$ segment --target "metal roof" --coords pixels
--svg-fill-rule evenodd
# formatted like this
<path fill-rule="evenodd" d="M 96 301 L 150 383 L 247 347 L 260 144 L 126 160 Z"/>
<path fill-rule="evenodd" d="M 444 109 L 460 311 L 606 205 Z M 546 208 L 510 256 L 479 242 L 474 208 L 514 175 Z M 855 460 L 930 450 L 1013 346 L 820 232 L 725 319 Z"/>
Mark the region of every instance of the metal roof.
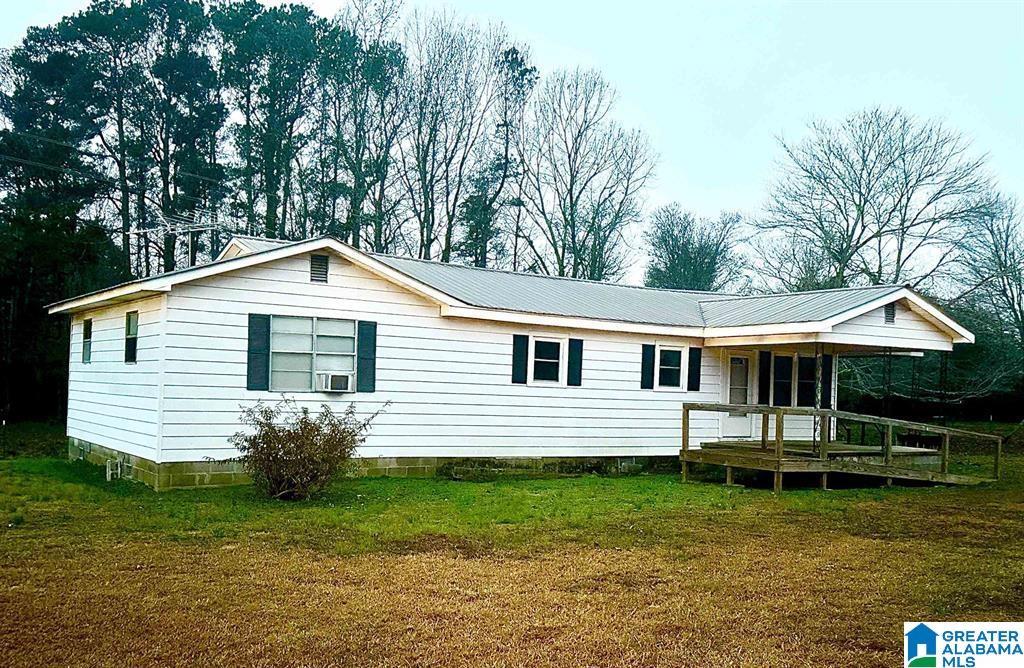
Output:
<path fill-rule="evenodd" d="M 695 327 L 724 327 L 809 322 L 827 320 L 875 299 L 901 290 L 901 286 L 878 286 L 771 295 L 745 296 L 706 292 L 658 289 L 526 273 L 521 273 L 371 253 L 373 258 L 415 280 L 471 306 L 520 312 L 668 326 Z M 237 239 L 253 252 L 242 255 L 258 254 L 315 240 L 288 241 L 238 235 Z M 73 298 L 78 299 L 136 283 L 141 290 L 146 283 L 165 276 L 190 273 L 211 266 L 207 264 L 178 270 Z M 227 259 L 211 263 L 217 265 L 233 262 Z M 73 300 L 50 304 L 51 308 Z"/>
<path fill-rule="evenodd" d="M 664 325 L 703 327 L 704 322 L 700 312 L 699 299 L 703 297 L 720 296 L 713 293 L 652 289 L 625 285 L 487 269 L 377 254 L 373 254 L 374 258 L 411 277 L 472 306 L 514 311 Z"/>
<path fill-rule="evenodd" d="M 748 326 L 800 322 L 814 322 L 826 320 L 881 297 L 900 291 L 902 286 L 885 285 L 757 296 L 703 299 L 700 303 L 703 318 L 708 327 Z"/>
<path fill-rule="evenodd" d="M 742 296 L 707 292 L 658 289 L 526 273 L 521 273 L 372 253 L 374 258 L 412 278 L 472 306 L 522 312 L 661 325 L 701 327 L 727 327 L 823 321 L 883 296 L 898 292 L 901 286 L 875 286 L 768 295 Z M 273 249 L 292 242 L 244 236 L 243 243 L 257 252 Z"/>
<path fill-rule="evenodd" d="M 249 248 L 254 252 L 260 252 L 299 242 L 279 239 L 273 239 L 243 235 L 233 235 L 232 240 L 239 239 L 243 245 Z"/>

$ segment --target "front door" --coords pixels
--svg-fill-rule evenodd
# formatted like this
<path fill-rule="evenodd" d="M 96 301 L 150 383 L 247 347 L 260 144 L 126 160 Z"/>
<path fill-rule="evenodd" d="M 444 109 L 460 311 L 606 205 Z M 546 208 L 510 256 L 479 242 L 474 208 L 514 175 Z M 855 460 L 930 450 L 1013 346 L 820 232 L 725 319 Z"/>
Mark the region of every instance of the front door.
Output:
<path fill-rule="evenodd" d="M 730 354 L 728 358 L 727 381 L 725 390 L 727 403 L 732 404 L 743 405 L 751 403 L 751 357 L 746 355 Z M 752 415 L 744 415 L 723 413 L 722 424 L 722 438 L 749 438 L 752 434 Z"/>

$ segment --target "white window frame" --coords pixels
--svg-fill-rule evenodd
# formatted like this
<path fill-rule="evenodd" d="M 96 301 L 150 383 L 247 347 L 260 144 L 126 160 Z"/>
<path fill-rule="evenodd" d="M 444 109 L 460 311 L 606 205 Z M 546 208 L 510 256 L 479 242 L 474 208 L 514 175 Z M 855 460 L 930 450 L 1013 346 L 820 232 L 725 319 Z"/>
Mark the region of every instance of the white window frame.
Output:
<path fill-rule="evenodd" d="M 655 347 L 654 382 L 654 389 L 659 391 L 688 392 L 688 381 L 689 345 L 669 344 L 657 343 Z M 680 364 L 680 385 L 676 386 L 668 385 L 662 385 L 660 381 L 661 361 L 661 354 L 662 350 L 680 351 L 681 355 Z"/>
<path fill-rule="evenodd" d="M 91 316 L 90 318 L 84 318 L 82 322 L 82 344 L 80 360 L 82 364 L 91 364 L 92 360 L 92 344 L 94 339 L 95 327 L 94 320 Z M 85 335 L 87 328 L 89 335 L 87 339 Z"/>
<path fill-rule="evenodd" d="M 353 323 L 353 350 L 352 354 L 344 353 L 320 353 L 325 356 L 346 356 L 351 355 L 353 362 L 351 374 L 353 379 L 353 393 L 357 384 L 358 361 L 358 320 L 346 318 L 322 318 L 315 316 L 296 316 L 280 314 L 276 315 L 270 314 L 270 345 L 268 365 L 268 390 L 274 392 L 301 394 L 331 394 L 318 388 L 317 381 L 317 354 L 316 345 L 318 320 L 344 321 Z M 311 354 L 311 390 L 281 390 L 273 387 L 273 361 L 275 352 L 286 354 Z M 312 353 L 301 351 L 275 350 L 273 346 L 273 318 L 302 318 L 312 320 Z"/>
<path fill-rule="evenodd" d="M 139 310 L 126 311 L 124 315 L 124 324 L 123 328 L 124 336 L 123 344 L 124 346 L 122 360 L 127 354 L 127 340 L 134 339 L 135 343 L 134 360 L 124 360 L 124 364 L 134 365 L 138 363 L 138 346 L 140 325 L 141 323 Z M 128 330 L 128 321 L 131 314 L 135 314 L 135 335 L 129 335 Z"/>
<path fill-rule="evenodd" d="M 567 371 L 568 337 L 543 334 L 529 334 L 529 342 L 527 380 L 528 385 L 556 387 L 567 386 Z M 555 342 L 559 344 L 559 377 L 558 381 L 540 380 L 534 379 L 535 341 Z"/>

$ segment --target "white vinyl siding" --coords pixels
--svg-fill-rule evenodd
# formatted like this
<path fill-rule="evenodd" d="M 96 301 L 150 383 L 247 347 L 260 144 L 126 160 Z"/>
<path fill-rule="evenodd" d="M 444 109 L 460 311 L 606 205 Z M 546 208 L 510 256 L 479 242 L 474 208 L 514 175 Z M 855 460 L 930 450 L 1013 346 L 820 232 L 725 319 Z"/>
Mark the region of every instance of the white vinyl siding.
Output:
<path fill-rule="evenodd" d="M 309 256 L 299 256 L 177 286 L 168 297 L 167 346 L 162 454 L 165 461 L 186 461 L 234 455 L 227 438 L 238 430 L 239 405 L 261 400 L 276 401 L 281 393 L 245 390 L 248 313 L 377 321 L 377 392 L 364 394 L 289 393 L 298 404 L 315 410 L 324 401 L 341 410 L 354 400 L 360 414 L 367 415 L 392 402 L 376 420 L 360 453 L 364 456 L 535 456 L 678 455 L 680 404 L 684 396 L 691 401 L 716 401 L 720 393 L 718 356 L 704 355 L 700 393 L 669 391 L 652 393 L 640 389 L 641 347 L 651 339 L 641 335 L 560 330 L 442 318 L 437 306 L 350 264 L 332 260 L 328 285 L 309 283 Z M 583 386 L 570 388 L 554 383 L 511 384 L 512 334 L 548 337 L 565 342 L 570 336 L 585 339 L 582 368 Z M 716 415 L 695 416 L 691 429 L 693 444 L 719 436 Z M 698 342 L 680 339 L 679 347 Z M 564 377 L 565 350 L 559 372 Z"/>
<path fill-rule="evenodd" d="M 71 328 L 67 435 L 152 460 L 158 460 L 160 387 L 163 296 L 159 296 L 126 304 L 88 311 L 73 318 Z M 126 313 L 138 311 L 136 364 L 125 364 Z M 82 350 L 84 322 L 88 318 L 93 322 L 89 361 L 83 364 L 81 354 L 74 354 Z"/>
<path fill-rule="evenodd" d="M 951 336 L 944 332 L 920 315 L 910 309 L 903 302 L 897 302 L 895 307 L 894 321 L 888 324 L 885 320 L 884 306 L 871 311 L 834 326 L 833 332 L 837 334 L 873 338 L 877 345 L 884 345 L 884 341 L 889 340 L 893 347 L 908 349 L 947 349 L 952 343 Z"/>

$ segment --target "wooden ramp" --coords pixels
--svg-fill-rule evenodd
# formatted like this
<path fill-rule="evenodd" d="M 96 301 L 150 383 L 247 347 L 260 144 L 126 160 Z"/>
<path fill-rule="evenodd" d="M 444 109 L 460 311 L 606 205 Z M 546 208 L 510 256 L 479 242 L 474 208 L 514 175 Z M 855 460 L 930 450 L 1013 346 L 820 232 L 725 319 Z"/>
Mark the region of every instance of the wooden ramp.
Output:
<path fill-rule="evenodd" d="M 726 484 L 733 484 L 733 469 L 769 471 L 774 474 L 774 488 L 777 493 L 782 489 L 783 476 L 788 473 L 819 474 L 822 488 L 826 488 L 829 472 L 878 477 L 888 481 L 903 480 L 962 485 L 972 485 L 999 479 L 1002 439 L 996 436 L 932 425 L 824 409 L 790 408 L 744 405 L 699 403 L 683 405 L 681 462 L 682 476 L 686 480 L 690 463 L 710 464 L 726 467 Z M 697 449 L 689 446 L 690 411 L 706 411 L 762 415 L 761 440 L 739 440 L 702 442 Z M 950 439 L 956 435 L 995 440 L 993 478 L 985 478 L 949 472 Z M 878 425 L 883 428 L 884 437 L 881 447 L 835 441 L 831 422 L 838 419 Z M 811 441 L 786 441 L 784 427 L 786 415 L 802 415 L 815 417 L 814 435 L 821 438 Z M 897 428 L 912 433 L 934 433 L 942 436 L 940 449 L 896 444 Z"/>
<path fill-rule="evenodd" d="M 880 463 L 870 460 L 881 457 L 877 448 L 857 452 L 830 452 L 827 459 L 805 454 L 798 449 L 791 451 L 786 449 L 782 458 L 778 458 L 774 451 L 761 449 L 755 445 L 750 446 L 718 443 L 705 443 L 698 449 L 689 449 L 681 453 L 685 476 L 686 464 L 693 463 L 718 465 L 726 468 L 727 483 L 732 484 L 732 472 L 733 468 L 767 471 L 777 474 L 776 489 L 781 489 L 781 475 L 788 473 L 811 473 L 825 476 L 829 473 L 839 473 L 871 476 L 893 480 L 911 480 L 945 484 L 972 485 L 987 481 L 986 479 L 921 467 Z M 925 450 L 917 453 L 900 453 L 901 457 L 936 457 L 939 452 Z M 838 449 L 845 450 L 845 444 L 836 444 Z M 822 479 L 823 486 L 827 486 L 827 478 Z"/>

